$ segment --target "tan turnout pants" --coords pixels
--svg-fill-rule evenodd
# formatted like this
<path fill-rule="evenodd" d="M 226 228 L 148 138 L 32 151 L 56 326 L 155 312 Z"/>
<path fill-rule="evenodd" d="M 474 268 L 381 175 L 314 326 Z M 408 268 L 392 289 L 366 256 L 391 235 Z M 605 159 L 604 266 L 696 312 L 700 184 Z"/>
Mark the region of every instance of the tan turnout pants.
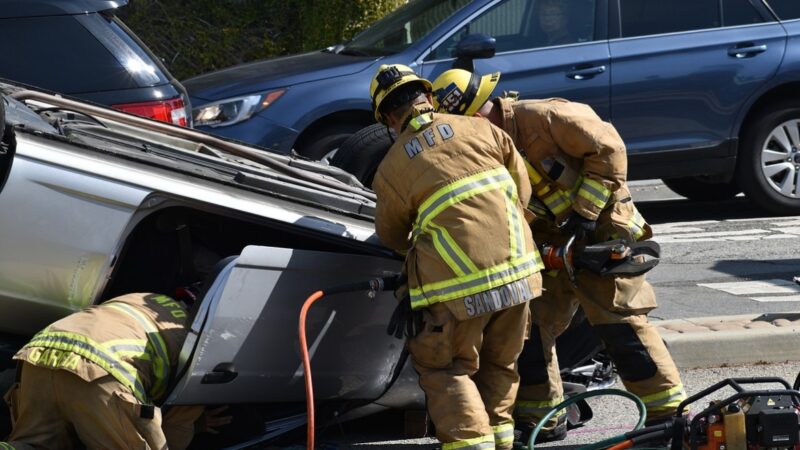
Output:
<path fill-rule="evenodd" d="M 529 328 L 529 307 L 524 303 L 504 310 L 462 321 L 457 321 L 446 305 L 439 303 L 427 308 L 424 330 L 409 342 L 409 348 L 415 368 L 420 376 L 420 384 L 426 394 L 428 411 L 436 429 L 438 439 L 444 443 L 443 449 L 510 449 L 513 445 L 513 421 L 512 414 L 519 381 L 516 364 Z"/>
<path fill-rule="evenodd" d="M 89 383 L 68 371 L 42 368 L 23 362 L 20 384 L 16 384 L 5 397 L 11 411 L 13 427 L 8 444 L 17 450 L 51 450 L 72 449 L 77 438 L 89 449 L 150 450 L 167 449 L 167 441 L 162 428 L 162 419 L 160 409 L 155 407 L 151 418 L 141 418 L 141 406 L 128 390 L 111 376 L 106 376 Z"/>
<path fill-rule="evenodd" d="M 661 338 L 645 315 L 656 306 L 654 292 L 643 276 L 610 278 L 603 278 L 587 272 L 578 272 L 576 289 L 572 286 L 565 271 L 561 271 L 555 276 L 543 275 L 544 294 L 531 303 L 534 326 L 519 360 L 521 380 L 515 412 L 516 421 L 533 424 L 563 399 L 563 390 L 555 348 L 555 338 L 565 331 L 578 307 L 582 306 L 587 318 L 603 342 L 626 388 L 643 400 L 648 409 L 648 418 L 655 418 L 673 414 L 685 395 L 678 371 Z M 556 421 L 551 421 L 546 428 L 552 427 Z"/>

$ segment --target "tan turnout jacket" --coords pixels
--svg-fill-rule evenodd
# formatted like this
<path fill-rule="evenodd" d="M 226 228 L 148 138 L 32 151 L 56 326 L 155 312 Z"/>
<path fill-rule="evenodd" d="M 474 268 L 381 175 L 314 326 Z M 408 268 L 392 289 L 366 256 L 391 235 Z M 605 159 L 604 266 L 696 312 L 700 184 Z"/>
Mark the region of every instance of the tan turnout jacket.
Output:
<path fill-rule="evenodd" d="M 549 219 L 550 226 L 566 219 L 573 210 L 587 218 L 597 220 L 598 227 L 594 237 L 597 242 L 620 238 L 646 239 L 652 236 L 651 230 L 634 206 L 626 183 L 627 171 L 627 157 L 624 143 L 614 127 L 603 120 L 587 105 L 558 98 L 516 101 L 502 97 L 499 101 L 503 117 L 503 129 L 508 133 L 535 171 L 544 177 L 538 185 L 532 179 L 534 200 L 531 208 L 540 218 Z M 546 188 L 558 188 L 571 193 L 572 205 L 554 215 L 544 203 L 540 193 L 553 191 Z M 540 233 L 534 233 L 538 240 Z"/>
<path fill-rule="evenodd" d="M 443 114 L 428 113 L 414 118 L 390 149 L 378 168 L 373 186 L 378 198 L 375 222 L 378 235 L 385 244 L 401 253 L 407 253 L 406 264 L 412 307 L 416 309 L 444 301 L 460 321 L 510 307 L 540 295 L 541 279 L 538 273 L 542 265 L 524 216 L 523 205 L 527 204 L 531 192 L 524 164 L 509 136 L 486 120 Z"/>
<path fill-rule="evenodd" d="M 178 355 L 185 339 L 187 314 L 185 309 L 177 302 L 166 296 L 154 294 L 127 294 L 113 299 L 103 304 L 80 311 L 55 322 L 34 337 L 14 358 L 41 367 L 70 371 L 88 382 L 110 374 L 123 384 L 131 384 L 132 393 L 143 403 L 152 404 L 162 400 L 178 362 Z M 123 367 L 115 369 L 107 364 L 107 359 L 121 359 Z M 131 373 L 137 378 L 131 382 L 129 377 Z"/>

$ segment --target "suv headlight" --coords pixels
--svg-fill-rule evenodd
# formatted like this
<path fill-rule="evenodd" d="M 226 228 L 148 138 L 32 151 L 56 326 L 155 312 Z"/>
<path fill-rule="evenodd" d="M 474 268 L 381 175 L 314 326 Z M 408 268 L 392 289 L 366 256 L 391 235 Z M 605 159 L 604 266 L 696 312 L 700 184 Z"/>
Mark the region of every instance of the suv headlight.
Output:
<path fill-rule="evenodd" d="M 254 114 L 267 108 L 285 92 L 285 89 L 281 89 L 259 94 L 254 94 L 245 96 L 230 98 L 207 104 L 197 108 L 193 109 L 194 126 L 207 126 L 214 127 L 227 126 L 247 120 Z"/>

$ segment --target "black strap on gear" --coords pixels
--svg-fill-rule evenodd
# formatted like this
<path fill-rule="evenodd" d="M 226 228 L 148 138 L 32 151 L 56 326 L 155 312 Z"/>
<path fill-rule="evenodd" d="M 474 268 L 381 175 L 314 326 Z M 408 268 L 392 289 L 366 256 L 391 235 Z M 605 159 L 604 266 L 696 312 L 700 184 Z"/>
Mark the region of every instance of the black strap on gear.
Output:
<path fill-rule="evenodd" d="M 470 77 L 466 92 L 465 91 L 460 105 L 462 110 L 457 112 L 459 114 L 465 114 L 467 110 L 472 103 L 475 99 L 477 95 L 480 85 L 480 77 L 473 72 Z"/>

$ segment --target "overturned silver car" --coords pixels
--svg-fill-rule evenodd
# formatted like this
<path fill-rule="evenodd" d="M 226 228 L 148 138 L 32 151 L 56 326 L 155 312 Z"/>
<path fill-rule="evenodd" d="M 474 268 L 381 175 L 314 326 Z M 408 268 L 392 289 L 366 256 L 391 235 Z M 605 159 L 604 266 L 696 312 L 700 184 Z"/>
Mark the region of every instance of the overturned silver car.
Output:
<path fill-rule="evenodd" d="M 13 352 L 31 336 L 49 323 L 76 310 L 126 292 L 156 292 L 172 295 L 175 287 L 203 281 L 205 294 L 182 354 L 185 369 L 168 399 L 169 404 L 227 404 L 270 405 L 269 414 L 280 418 L 301 411 L 305 397 L 296 323 L 303 300 L 316 289 L 382 276 L 398 271 L 402 262 L 378 242 L 373 229 L 374 194 L 345 172 L 325 165 L 277 155 L 194 131 L 145 119 L 86 103 L 0 83 L 6 128 L 0 149 L 0 352 L 5 381 L 11 380 Z M 311 347 L 317 400 L 326 401 L 328 415 L 386 407 L 421 406 L 423 397 L 410 370 L 404 368 L 403 342 L 385 334 L 386 324 L 397 302 L 389 292 L 372 299 L 364 292 L 331 296 L 314 307 L 308 316 L 307 333 Z"/>

